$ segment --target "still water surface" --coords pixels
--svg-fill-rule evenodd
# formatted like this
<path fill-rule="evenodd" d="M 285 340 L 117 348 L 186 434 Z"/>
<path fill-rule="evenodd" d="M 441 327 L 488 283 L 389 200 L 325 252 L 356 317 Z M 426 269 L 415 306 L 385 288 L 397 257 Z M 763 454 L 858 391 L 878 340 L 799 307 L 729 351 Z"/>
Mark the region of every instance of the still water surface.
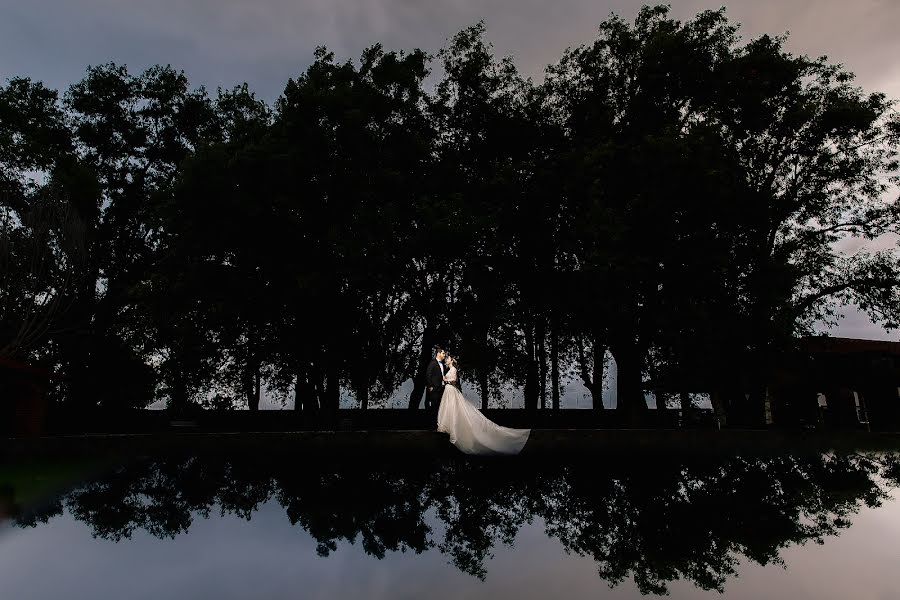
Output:
<path fill-rule="evenodd" d="M 891 599 L 900 597 L 900 501 L 897 456 L 882 454 L 680 457 L 673 455 L 581 460 L 540 459 L 406 459 L 395 457 L 314 462 L 310 457 L 179 455 L 141 459 L 113 466 L 32 507 L 15 498 L 24 475 L 5 483 L 7 518 L 0 532 L 0 579 L 4 598 L 472 598 L 641 598 L 667 594 L 673 598 L 739 598 Z"/>

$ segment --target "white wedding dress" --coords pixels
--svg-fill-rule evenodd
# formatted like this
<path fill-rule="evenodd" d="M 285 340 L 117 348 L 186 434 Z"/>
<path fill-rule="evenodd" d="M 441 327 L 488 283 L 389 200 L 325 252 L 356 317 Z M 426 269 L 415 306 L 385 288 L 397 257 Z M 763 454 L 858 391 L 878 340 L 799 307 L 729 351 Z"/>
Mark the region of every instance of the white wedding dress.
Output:
<path fill-rule="evenodd" d="M 454 385 L 447 384 L 444 389 L 438 412 L 437 423 L 438 431 L 449 434 L 451 443 L 464 453 L 485 455 L 496 454 L 519 454 L 529 437 L 531 429 L 514 429 L 498 425 L 487 418 L 474 405 L 470 403 Z M 457 381 L 457 368 L 450 366 L 446 376 L 449 381 Z"/>

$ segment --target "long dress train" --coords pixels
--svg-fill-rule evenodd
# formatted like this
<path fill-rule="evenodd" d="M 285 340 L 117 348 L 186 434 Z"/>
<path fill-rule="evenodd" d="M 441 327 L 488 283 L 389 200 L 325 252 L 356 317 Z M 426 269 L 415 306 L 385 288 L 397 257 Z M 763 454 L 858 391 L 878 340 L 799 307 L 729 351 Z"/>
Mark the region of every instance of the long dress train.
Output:
<path fill-rule="evenodd" d="M 499 454 L 518 454 L 527 442 L 531 429 L 514 429 L 498 425 L 483 415 L 480 410 L 470 403 L 454 385 L 446 385 L 441 400 L 437 419 L 439 431 L 449 434 L 451 443 L 464 453 L 484 455 Z M 452 366 L 446 376 L 453 382 L 456 378 L 456 368 Z"/>

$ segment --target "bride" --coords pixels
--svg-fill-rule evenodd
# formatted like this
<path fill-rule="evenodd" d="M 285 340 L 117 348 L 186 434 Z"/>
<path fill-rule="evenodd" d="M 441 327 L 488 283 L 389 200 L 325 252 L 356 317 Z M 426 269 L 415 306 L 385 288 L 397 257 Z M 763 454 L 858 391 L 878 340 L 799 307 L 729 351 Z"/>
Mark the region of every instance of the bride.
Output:
<path fill-rule="evenodd" d="M 487 418 L 460 393 L 457 372 L 457 363 L 454 357 L 448 357 L 449 368 L 444 377 L 445 385 L 438 412 L 438 431 L 449 434 L 451 442 L 460 450 L 468 454 L 519 454 L 529 437 L 531 429 L 514 429 L 498 425 Z"/>

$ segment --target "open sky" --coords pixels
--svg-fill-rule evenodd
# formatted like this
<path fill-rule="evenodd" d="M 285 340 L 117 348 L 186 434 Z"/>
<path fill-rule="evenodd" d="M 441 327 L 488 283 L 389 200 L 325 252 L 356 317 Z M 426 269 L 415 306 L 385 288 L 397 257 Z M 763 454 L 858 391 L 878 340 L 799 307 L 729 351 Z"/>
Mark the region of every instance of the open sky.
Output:
<path fill-rule="evenodd" d="M 420 48 L 435 52 L 449 36 L 483 18 L 498 54 L 513 54 L 521 71 L 539 78 L 545 65 L 556 61 L 566 47 L 591 41 L 600 22 L 614 12 L 631 21 L 642 3 L 638 0 L 387 0 L 163 0 L 152 2 L 131 0 L 1 0 L 0 5 L 0 76 L 26 75 L 61 89 L 82 76 L 87 65 L 113 61 L 137 70 L 160 63 L 183 69 L 194 84 L 229 87 L 246 80 L 261 97 L 271 101 L 281 92 L 287 79 L 306 69 L 316 45 L 325 44 L 341 58 L 357 57 L 364 47 L 380 41 L 389 49 Z M 790 49 L 815 56 L 825 55 L 856 73 L 863 88 L 882 91 L 900 99 L 900 40 L 895 27 L 900 21 L 900 2 L 889 0 L 735 0 L 725 3 L 730 17 L 741 24 L 744 37 L 790 32 Z M 702 10 L 723 5 L 711 0 L 672 0 L 672 14 L 686 20 Z"/>
<path fill-rule="evenodd" d="M 421 48 L 434 53 L 458 30 L 483 19 L 498 55 L 511 54 L 521 71 L 539 80 L 546 65 L 556 61 L 566 47 L 591 42 L 600 22 L 614 12 L 631 21 L 642 4 L 640 0 L 327 0 L 36 0 L 0 0 L 0 82 L 12 76 L 27 76 L 61 90 L 82 77 L 87 66 L 113 61 L 138 72 L 154 64 L 169 64 L 185 72 L 194 86 L 204 85 L 214 93 L 216 86 L 227 88 L 246 81 L 259 96 L 271 103 L 280 94 L 287 79 L 305 70 L 317 45 L 327 45 L 340 59 L 357 58 L 364 47 L 380 41 L 389 49 Z M 900 100 L 900 38 L 895 25 L 900 22 L 900 0 L 734 0 L 725 3 L 729 16 L 741 24 L 745 40 L 763 33 L 790 33 L 788 48 L 797 54 L 825 55 L 857 74 L 857 84 L 869 91 L 880 91 Z M 850 308 L 841 325 L 830 333 L 841 336 L 898 340 L 900 335 L 869 323 L 865 316 Z M 723 5 L 711 0 L 671 0 L 672 11 L 675 17 L 686 20 L 702 10 Z M 873 248 L 896 244 L 896 238 L 877 241 Z"/>

